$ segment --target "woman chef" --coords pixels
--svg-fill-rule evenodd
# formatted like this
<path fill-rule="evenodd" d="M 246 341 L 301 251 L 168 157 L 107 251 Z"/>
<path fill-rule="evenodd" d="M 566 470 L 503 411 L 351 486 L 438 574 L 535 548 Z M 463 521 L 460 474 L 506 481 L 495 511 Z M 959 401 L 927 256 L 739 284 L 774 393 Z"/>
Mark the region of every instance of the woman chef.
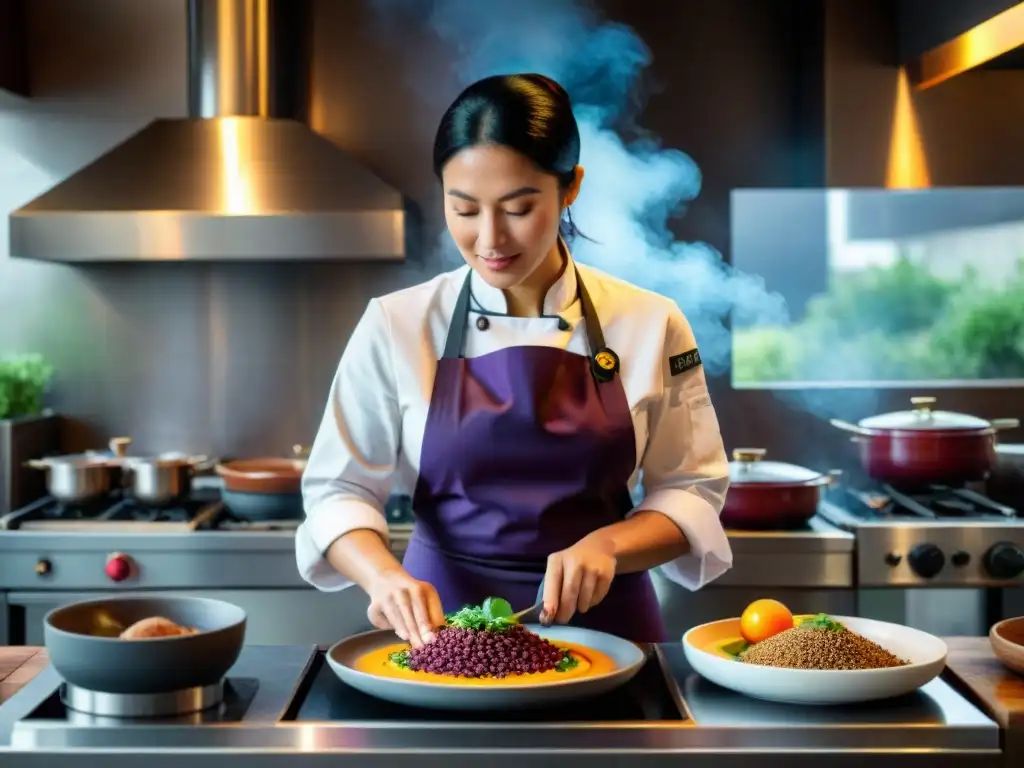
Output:
<path fill-rule="evenodd" d="M 296 536 L 297 564 L 305 580 L 323 591 L 339 590 L 356 582 L 370 597 L 369 620 L 417 646 L 431 640 L 445 613 L 500 595 L 518 611 L 533 605 L 544 580 L 542 621 L 570 622 L 641 642 L 662 641 L 666 635 L 648 569 L 663 565 L 666 576 L 695 590 L 729 569 L 733 556 L 718 518 L 728 486 L 728 464 L 691 327 L 673 301 L 572 261 L 559 227 L 581 188 L 580 137 L 567 92 L 547 77 L 529 74 L 489 77 L 468 87 L 445 112 L 436 135 L 433 166 L 443 185 L 446 224 L 467 265 L 418 285 L 370 301 L 341 359 L 302 483 L 306 517 Z M 402 564 L 390 552 L 383 508 L 395 480 L 412 490 L 416 524 Z M 641 476 L 646 498 L 634 507 L 629 492 Z"/>

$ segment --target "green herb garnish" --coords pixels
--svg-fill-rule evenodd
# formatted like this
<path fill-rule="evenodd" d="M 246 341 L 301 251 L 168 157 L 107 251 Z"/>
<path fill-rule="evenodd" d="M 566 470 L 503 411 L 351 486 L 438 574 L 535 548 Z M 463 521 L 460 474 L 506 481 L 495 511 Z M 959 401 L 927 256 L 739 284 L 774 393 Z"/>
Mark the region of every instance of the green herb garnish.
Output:
<path fill-rule="evenodd" d="M 410 667 L 408 650 L 401 650 L 389 654 L 388 658 L 390 662 L 402 669 L 407 669 Z"/>
<path fill-rule="evenodd" d="M 721 650 L 728 655 L 736 658 L 741 656 L 750 646 L 745 640 L 741 639 L 732 641 L 721 646 Z"/>
<path fill-rule="evenodd" d="M 446 625 L 456 628 L 500 632 L 506 631 L 517 624 L 518 620 L 514 617 L 511 605 L 503 598 L 488 597 L 481 606 L 465 606 L 458 611 L 446 616 Z"/>
<path fill-rule="evenodd" d="M 563 657 L 557 664 L 555 668 L 556 672 L 565 672 L 575 668 L 579 663 L 578 659 L 572 656 L 568 650 L 565 650 Z"/>
<path fill-rule="evenodd" d="M 846 629 L 843 625 L 830 618 L 827 614 L 820 613 L 812 618 L 800 622 L 799 628 L 803 628 L 841 632 Z"/>

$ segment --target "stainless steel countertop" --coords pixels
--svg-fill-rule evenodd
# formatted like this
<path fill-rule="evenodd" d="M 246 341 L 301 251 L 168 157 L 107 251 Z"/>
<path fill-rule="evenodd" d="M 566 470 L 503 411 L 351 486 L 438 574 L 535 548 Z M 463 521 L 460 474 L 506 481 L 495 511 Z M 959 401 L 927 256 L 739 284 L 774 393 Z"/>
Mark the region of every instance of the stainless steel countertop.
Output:
<path fill-rule="evenodd" d="M 260 679 L 254 699 L 239 724 L 199 726 L 178 724 L 107 727 L 38 723 L 32 728 L 14 724 L 56 689 L 59 677 L 49 667 L 0 709 L 0 745 L 8 743 L 13 728 L 13 749 L 0 746 L 0 763 L 6 768 L 37 768 L 44 765 L 65 765 L 83 768 L 188 765 L 192 768 L 271 765 L 445 766 L 480 765 L 522 768 L 525 757 L 544 766 L 621 766 L 623 760 L 650 766 L 686 764 L 687 768 L 750 766 L 820 766 L 823 759 L 831 766 L 895 766 L 996 768 L 1002 764 L 999 727 L 940 678 L 903 699 L 855 707 L 797 707 L 754 701 L 713 686 L 691 672 L 677 643 L 658 646 L 658 666 L 650 671 L 668 681 L 667 694 L 678 708 L 679 718 L 654 722 L 530 722 L 523 715 L 488 723 L 478 714 L 475 722 L 427 711 L 401 710 L 398 716 L 384 718 L 382 705 L 344 687 L 316 657 L 315 648 L 296 646 L 247 646 L 228 679 Z M 308 687 L 297 684 L 309 664 L 316 674 Z M 335 713 L 332 720 L 320 719 L 326 711 Z M 362 713 L 339 720 L 345 711 Z"/>
<path fill-rule="evenodd" d="M 142 529 L 137 532 L 117 532 L 98 528 L 93 532 L 18 530 L 0 532 L 0 585 L 10 591 L 107 589 L 111 586 L 102 569 L 108 555 L 120 551 L 140 564 L 140 576 L 122 584 L 122 588 L 143 589 L 226 588 L 313 589 L 300 578 L 294 563 L 294 530 L 158 532 Z M 822 589 L 853 588 L 855 537 L 815 518 L 806 529 L 797 531 L 727 532 L 735 556 L 733 568 L 709 587 L 802 587 Z M 398 558 L 403 557 L 413 525 L 392 525 L 392 550 Z M 35 569 L 40 559 L 48 559 L 54 566 L 41 576 Z"/>

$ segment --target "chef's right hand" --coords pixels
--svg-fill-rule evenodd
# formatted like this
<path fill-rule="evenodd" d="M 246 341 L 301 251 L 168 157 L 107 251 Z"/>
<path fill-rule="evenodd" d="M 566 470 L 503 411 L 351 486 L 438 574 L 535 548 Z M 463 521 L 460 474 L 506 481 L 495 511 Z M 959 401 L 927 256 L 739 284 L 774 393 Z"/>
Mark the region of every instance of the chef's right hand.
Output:
<path fill-rule="evenodd" d="M 382 575 L 373 581 L 368 592 L 371 600 L 368 612 L 369 621 L 378 629 L 392 629 L 401 639 L 409 642 L 414 649 L 435 640 L 435 630 L 444 623 L 444 616 L 439 595 L 433 586 L 427 582 L 416 580 L 402 568 Z"/>

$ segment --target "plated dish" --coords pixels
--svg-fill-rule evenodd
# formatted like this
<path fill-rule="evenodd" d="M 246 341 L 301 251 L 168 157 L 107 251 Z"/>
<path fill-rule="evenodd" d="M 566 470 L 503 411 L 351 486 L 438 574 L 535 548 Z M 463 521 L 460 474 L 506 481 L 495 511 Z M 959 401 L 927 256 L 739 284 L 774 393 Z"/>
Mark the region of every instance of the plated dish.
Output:
<path fill-rule="evenodd" d="M 329 649 L 328 662 L 343 681 L 368 694 L 398 703 L 445 709 L 508 708 L 543 705 L 605 692 L 628 681 L 642 666 L 646 653 L 634 644 L 608 634 L 570 626 L 546 627 L 520 624 L 513 616 L 511 606 L 502 598 L 489 598 L 480 606 L 468 606 L 448 616 L 435 641 L 416 650 L 398 640 L 392 632 L 374 631 L 345 639 Z"/>
<path fill-rule="evenodd" d="M 606 673 L 615 669 L 615 662 L 605 654 L 592 648 L 565 642 L 553 642 L 511 619 L 512 609 L 508 602 L 500 598 L 489 598 L 480 606 L 467 606 L 446 618 L 446 625 L 439 630 L 435 641 L 419 649 L 413 649 L 406 643 L 391 644 L 366 653 L 355 662 L 358 671 L 381 676 L 453 685 L 514 685 L 550 681 L 554 682 Z"/>
<path fill-rule="evenodd" d="M 693 670 L 718 685 L 755 698 L 788 703 L 813 704 L 855 703 L 909 694 L 934 679 L 944 668 L 947 650 L 941 639 L 908 627 L 856 617 L 834 617 L 823 614 L 794 616 L 783 604 L 770 600 L 752 602 L 741 617 L 715 622 L 691 629 L 683 638 L 684 650 Z"/>

